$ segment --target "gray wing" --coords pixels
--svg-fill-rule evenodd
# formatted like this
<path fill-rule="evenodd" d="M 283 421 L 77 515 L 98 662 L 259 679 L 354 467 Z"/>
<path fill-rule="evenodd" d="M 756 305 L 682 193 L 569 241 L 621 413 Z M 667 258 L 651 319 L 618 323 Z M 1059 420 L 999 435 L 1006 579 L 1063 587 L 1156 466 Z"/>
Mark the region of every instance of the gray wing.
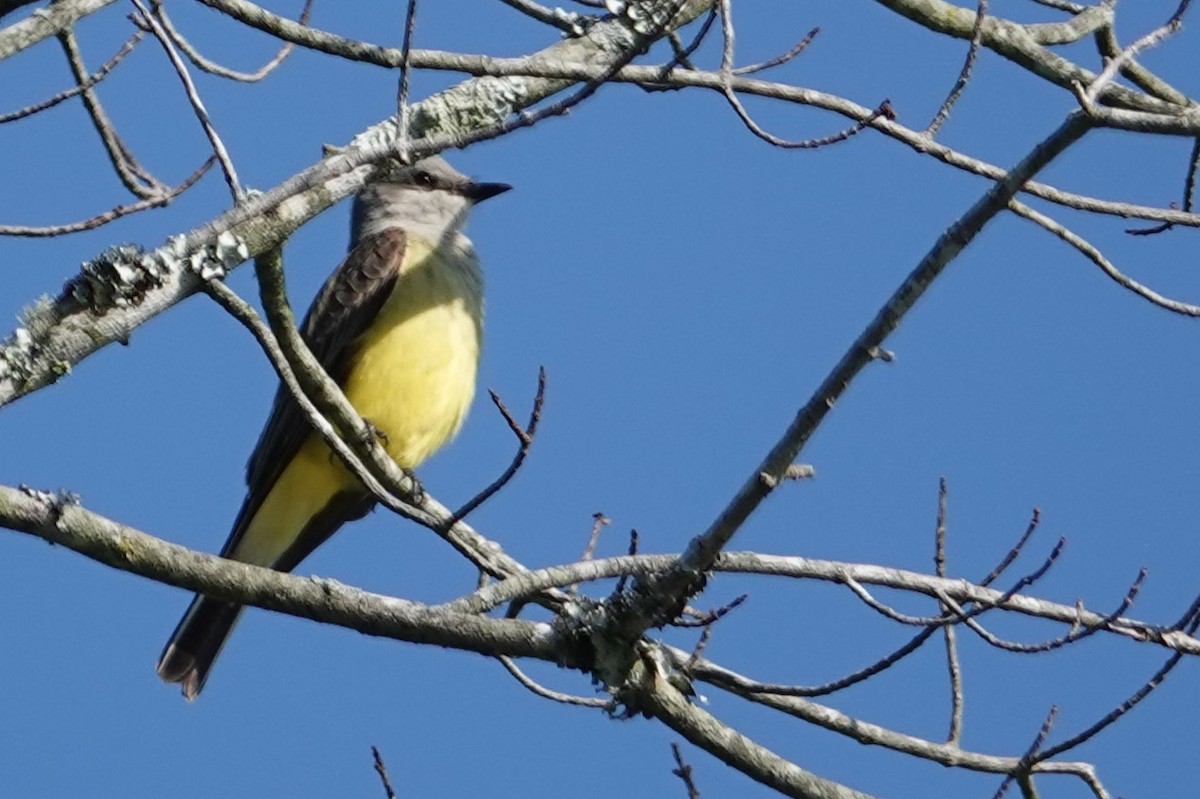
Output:
<path fill-rule="evenodd" d="M 301 328 L 302 336 L 326 372 L 339 384 L 343 383 L 349 367 L 347 356 L 353 344 L 376 317 L 399 277 L 406 243 L 405 231 L 393 227 L 361 240 L 325 283 L 306 315 Z M 222 552 L 223 557 L 233 550 L 247 526 L 288 464 L 292 460 L 311 431 L 311 426 L 286 387 L 280 384 L 271 413 L 247 465 L 247 495 Z"/>

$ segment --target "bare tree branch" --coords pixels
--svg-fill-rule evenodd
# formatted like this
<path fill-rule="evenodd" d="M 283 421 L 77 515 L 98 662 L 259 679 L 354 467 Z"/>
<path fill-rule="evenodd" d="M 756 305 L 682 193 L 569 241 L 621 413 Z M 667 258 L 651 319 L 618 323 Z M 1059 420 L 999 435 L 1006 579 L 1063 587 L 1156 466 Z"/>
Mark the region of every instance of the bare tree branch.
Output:
<path fill-rule="evenodd" d="M 244 194 L 233 162 L 222 140 L 217 132 L 201 99 L 184 62 L 176 50 L 172 41 L 160 22 L 140 0 L 130 0 L 141 14 L 136 19 L 136 24 L 144 24 L 154 35 L 160 43 L 183 85 L 190 104 L 205 133 L 220 164 L 235 205 L 242 201 Z"/>
<path fill-rule="evenodd" d="M 122 217 L 167 205 L 194 185 L 216 162 L 216 156 L 211 156 L 199 168 L 178 185 L 151 198 L 124 205 L 120 205 L 87 219 L 75 222 L 46 226 L 0 225 L 0 236 L 29 237 L 51 237 L 95 229 Z"/>
<path fill-rule="evenodd" d="M 177 47 L 201 70 L 221 77 L 239 82 L 252 83 L 260 81 L 276 70 L 286 59 L 295 47 L 294 43 L 286 42 L 280 48 L 263 66 L 252 72 L 244 72 L 231 69 L 204 57 L 174 26 L 167 14 L 162 0 L 151 0 L 154 13 L 173 43 Z M 311 15 L 313 0 L 305 0 L 305 4 L 298 19 L 299 24 L 306 25 Z"/>
<path fill-rule="evenodd" d="M 59 544 L 115 568 L 187 590 L 353 629 L 365 634 L 418 643 L 427 643 L 486 654 L 531 657 L 558 663 L 569 648 L 550 624 L 433 610 L 420 603 L 365 592 L 330 580 L 300 577 L 188 550 L 86 511 L 68 497 L 0 486 L 0 512 L 7 527 Z"/>
<path fill-rule="evenodd" d="M 106 77 L 136 46 L 144 36 L 144 31 L 137 30 L 115 54 L 83 82 L 56 94 L 46 100 L 7 114 L 0 115 L 0 124 L 9 123 L 35 114 L 55 106 L 68 99 L 77 95 L 94 86 Z"/>
<path fill-rule="evenodd" d="M 78 85 L 82 87 L 82 99 L 112 163 L 121 181 L 130 192 L 142 199 L 151 199 L 161 195 L 167 187 L 143 168 L 122 141 L 94 91 L 88 84 L 89 74 L 79 49 L 73 30 L 68 30 L 59 34 L 59 39 Z"/>
<path fill-rule="evenodd" d="M 50 37 L 55 36 L 72 29 L 77 21 L 110 5 L 117 0 L 57 0 L 40 9 L 29 17 L 0 30 L 0 60 L 3 60 Z M 12 11 L 13 6 L 5 10 Z"/>

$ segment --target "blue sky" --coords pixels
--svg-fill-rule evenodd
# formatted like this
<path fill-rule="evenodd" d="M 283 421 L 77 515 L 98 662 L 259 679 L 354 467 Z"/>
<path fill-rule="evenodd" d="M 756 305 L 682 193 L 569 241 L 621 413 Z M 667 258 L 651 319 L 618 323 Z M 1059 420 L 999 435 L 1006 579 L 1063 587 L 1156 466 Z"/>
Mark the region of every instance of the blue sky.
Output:
<path fill-rule="evenodd" d="M 775 150 L 750 135 L 716 94 L 608 87 L 567 117 L 449 156 L 461 170 L 517 188 L 478 210 L 470 227 L 488 276 L 487 344 L 480 379 L 524 417 L 542 364 L 550 376 L 544 423 L 525 470 L 471 522 L 531 567 L 575 560 L 598 510 L 613 519 L 599 552 L 617 554 L 637 527 L 645 551 L 677 552 L 715 516 L 890 291 L 987 185 L 870 132 L 817 152 Z M 976 580 L 993 567 L 1040 506 L 1044 528 L 1013 574 L 1032 570 L 1060 535 L 1070 543 L 1036 595 L 1102 610 L 1116 606 L 1141 566 L 1151 573 L 1131 616 L 1170 623 L 1195 596 L 1200 569 L 1196 325 L 1123 292 L 1069 248 L 1021 219 L 1000 217 L 956 261 L 889 342 L 896 362 L 871 366 L 838 405 L 803 456 L 818 478 L 779 490 L 735 539 L 733 548 L 930 570 L 938 478 L 950 480 L 950 571 Z M 188 706 L 152 667 L 188 596 L 17 534 L 0 535 L 0 782 L 12 796 L 381 796 L 368 747 L 381 748 L 401 796 L 511 795 L 684 796 L 671 770 L 670 732 L 647 720 L 619 721 L 532 697 L 494 663 L 474 655 L 406 645 L 253 610 L 244 618 L 199 702 Z M 205 552 L 219 549 L 243 495 L 243 465 L 268 411 L 276 380 L 247 333 L 204 297 L 194 297 L 79 365 L 65 381 L 0 410 L 0 483 L 73 490 L 88 509 Z M 739 62 L 777 55 L 818 24 L 823 31 L 809 53 L 769 76 L 874 105 L 887 96 L 905 124 L 922 128 L 955 78 L 966 44 L 919 30 L 872 2 L 755 2 L 737 7 Z M 247 87 L 197 75 L 207 105 L 248 185 L 266 190 L 391 111 L 395 75 L 300 51 L 264 83 Z M 714 660 L 762 680 L 816 684 L 867 664 L 911 635 L 832 586 L 717 576 L 698 605 L 719 605 L 746 591 L 750 600 L 718 626 L 707 652 Z M 963 635 L 967 749 L 1020 755 L 1052 703 L 1062 708 L 1052 741 L 1081 730 L 1139 686 L 1165 655 L 1132 642 L 1097 640 L 1039 658 L 999 653 Z M 0 223 L 44 224 L 82 218 L 125 199 L 80 105 L 73 103 L 0 130 Z M 990 795 L 998 782 L 864 747 L 706 689 L 709 710 L 806 768 L 884 796 Z M 434 535 L 379 511 L 343 530 L 299 571 L 431 603 L 470 591 L 475 573 Z M 0 241 L 0 328 L 110 243 L 156 245 L 221 213 L 229 196 L 215 173 L 171 207 L 66 239 Z M 1194 749 L 1197 668 L 1186 662 L 1151 700 L 1074 756 L 1094 762 L 1114 796 L 1178 794 Z M 1073 99 L 987 52 L 940 140 L 993 163 L 1011 164 L 1059 123 Z M 208 153 L 158 45 L 148 40 L 101 87 L 101 97 L 135 153 L 167 183 L 183 179 Z M 1093 133 L 1043 175 L 1048 182 L 1101 197 L 1162 205 L 1179 199 L 1189 142 Z M 945 734 L 949 701 L 940 644 L 932 644 L 883 677 L 830 700 L 841 711 L 934 740 Z M 1193 232 L 1129 238 L 1125 222 L 1050 209 L 1132 274 L 1173 297 L 1200 298 Z M 547 46 L 556 36 L 495 1 L 420 6 L 417 46 L 517 56 Z M 509 463 L 513 440 L 482 392 L 462 436 L 420 470 L 425 485 L 448 506 L 465 501 Z M 291 294 L 302 309 L 345 249 L 348 202 L 307 224 L 286 247 Z M 178 4 L 173 18 L 203 51 L 237 68 L 256 68 L 274 47 L 197 4 Z M 0 112 L 23 106 L 69 85 L 59 47 L 49 41 L 0 65 Z M 382 44 L 399 43 L 401 3 L 317 4 L 314 25 Z M 777 135 L 824 136 L 845 125 L 828 113 L 747 100 L 747 107 Z M 1191 28 L 1144 59 L 1194 97 L 1200 92 L 1200 51 Z M 79 39 L 93 69 L 125 40 L 128 8 L 118 3 L 81 25 Z M 770 796 L 766 789 L 686 745 L 703 796 Z M 1136 36 L 1163 21 L 1176 3 L 1143 2 L 1120 7 L 1121 35 Z M 1059 634 L 1047 625 L 992 618 L 997 633 L 1031 642 Z M 586 677 L 535 665 L 530 671 L 560 690 L 592 694 Z M 993 11 L 1023 20 L 1056 18 L 1028 1 L 994 5 Z M 417 74 L 414 98 L 458 81 L 452 74 Z M 1043 778 L 1045 796 L 1085 796 L 1080 785 Z M 1086 42 L 1062 51 L 1092 68 L 1097 60 Z M 229 284 L 253 297 L 253 275 L 241 268 Z M 910 613 L 930 612 L 930 605 L 886 595 Z"/>

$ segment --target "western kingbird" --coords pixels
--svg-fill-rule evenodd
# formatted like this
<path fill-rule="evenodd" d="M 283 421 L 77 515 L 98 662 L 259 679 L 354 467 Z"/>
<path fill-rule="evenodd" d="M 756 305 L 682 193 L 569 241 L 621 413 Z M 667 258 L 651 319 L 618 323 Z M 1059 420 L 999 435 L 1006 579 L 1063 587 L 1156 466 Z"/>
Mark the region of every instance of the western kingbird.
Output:
<path fill-rule="evenodd" d="M 354 200 L 349 254 L 325 283 L 305 317 L 301 332 L 314 354 L 363 418 L 379 431 L 382 444 L 399 467 L 414 469 L 459 431 L 473 398 L 482 336 L 483 280 L 472 244 L 461 232 L 471 206 L 510 189 L 506 184 L 473 182 L 436 155 L 409 166 L 394 164 L 361 191 Z M 269 418 L 247 465 L 248 492 L 220 556 L 288 572 L 348 521 L 363 517 L 376 501 L 315 433 L 284 386 L 280 386 Z M 184 696 L 192 701 L 200 692 L 243 607 L 197 594 L 163 651 L 156 670 L 164 682 L 181 683 Z"/>

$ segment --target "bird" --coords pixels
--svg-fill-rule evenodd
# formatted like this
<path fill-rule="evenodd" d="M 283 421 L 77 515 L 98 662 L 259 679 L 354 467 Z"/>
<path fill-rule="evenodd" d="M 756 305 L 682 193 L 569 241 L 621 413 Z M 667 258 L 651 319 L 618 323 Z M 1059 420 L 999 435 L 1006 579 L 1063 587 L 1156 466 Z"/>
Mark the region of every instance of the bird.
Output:
<path fill-rule="evenodd" d="M 506 184 L 473 181 L 437 155 L 407 165 L 393 158 L 354 198 L 348 254 L 320 289 L 302 323 L 301 334 L 326 372 L 336 381 L 361 417 L 376 431 L 385 450 L 400 467 L 413 470 L 458 433 L 472 401 L 482 341 L 483 278 L 472 242 L 462 232 L 471 207 L 512 188 Z M 377 502 L 313 430 L 285 386 L 280 385 L 266 423 L 246 467 L 247 492 L 220 557 L 289 572 L 346 523 L 360 518 Z M 197 594 L 166 644 L 157 665 L 157 674 L 166 683 L 178 683 L 189 702 L 199 696 L 243 606 Z"/>

